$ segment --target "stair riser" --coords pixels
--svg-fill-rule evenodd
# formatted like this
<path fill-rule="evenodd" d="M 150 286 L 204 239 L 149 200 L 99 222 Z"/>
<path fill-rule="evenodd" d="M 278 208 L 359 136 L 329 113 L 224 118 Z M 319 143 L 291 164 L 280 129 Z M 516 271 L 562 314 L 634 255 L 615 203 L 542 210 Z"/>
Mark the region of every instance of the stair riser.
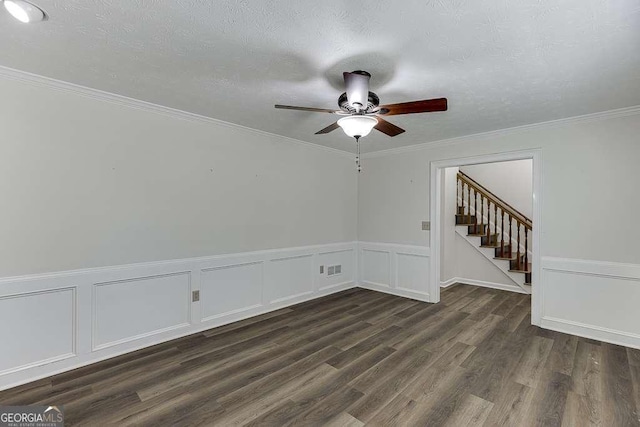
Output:
<path fill-rule="evenodd" d="M 496 234 L 491 234 L 488 239 L 486 235 L 481 237 L 481 245 L 484 246 L 489 246 L 499 244 L 498 235 Z"/>
<path fill-rule="evenodd" d="M 480 234 L 485 234 L 486 232 L 486 225 L 484 224 L 476 224 L 474 225 L 468 226 L 468 233 L 469 235 Z"/>
<path fill-rule="evenodd" d="M 477 219 L 475 215 L 471 215 L 469 219 L 469 215 L 456 215 L 456 224 L 459 225 L 463 225 L 471 223 L 476 223 Z"/>
<path fill-rule="evenodd" d="M 504 252 L 502 248 L 496 248 L 495 251 L 495 257 L 510 257 L 511 251 L 511 245 L 505 242 L 504 247 Z"/>
<path fill-rule="evenodd" d="M 521 259 L 519 267 L 520 270 L 524 270 L 526 268 L 525 259 L 523 255 L 521 255 Z M 518 269 L 518 264 L 516 260 L 511 260 L 510 263 L 510 270 L 514 270 Z"/>

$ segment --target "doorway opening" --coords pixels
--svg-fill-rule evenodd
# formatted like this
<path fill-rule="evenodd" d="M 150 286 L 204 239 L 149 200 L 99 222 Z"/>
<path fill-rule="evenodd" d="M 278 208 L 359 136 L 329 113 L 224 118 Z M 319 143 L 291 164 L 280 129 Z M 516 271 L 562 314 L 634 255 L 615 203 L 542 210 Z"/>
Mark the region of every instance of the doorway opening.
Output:
<path fill-rule="evenodd" d="M 541 317 L 539 299 L 542 294 L 540 275 L 540 258 L 541 154 L 540 150 L 524 151 L 437 161 L 431 162 L 431 184 L 430 203 L 431 231 L 430 235 L 431 261 L 430 293 L 434 302 L 440 301 L 440 286 L 462 283 L 532 294 L 532 323 L 538 325 Z"/>

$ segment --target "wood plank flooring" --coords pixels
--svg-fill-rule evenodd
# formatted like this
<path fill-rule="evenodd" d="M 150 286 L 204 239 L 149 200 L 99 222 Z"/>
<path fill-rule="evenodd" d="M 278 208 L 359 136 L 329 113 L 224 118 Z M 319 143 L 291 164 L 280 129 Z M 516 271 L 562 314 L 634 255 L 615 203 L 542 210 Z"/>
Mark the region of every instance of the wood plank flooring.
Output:
<path fill-rule="evenodd" d="M 360 426 L 364 425 L 433 426 L 640 426 L 640 351 L 541 329 L 530 325 L 530 296 L 463 285 L 457 285 L 444 290 L 441 303 L 435 305 L 361 289 L 350 290 L 135 352 L 0 393 L 0 405 L 53 404 L 65 406 L 67 425 L 222 425 L 280 426 L 291 425 Z"/>

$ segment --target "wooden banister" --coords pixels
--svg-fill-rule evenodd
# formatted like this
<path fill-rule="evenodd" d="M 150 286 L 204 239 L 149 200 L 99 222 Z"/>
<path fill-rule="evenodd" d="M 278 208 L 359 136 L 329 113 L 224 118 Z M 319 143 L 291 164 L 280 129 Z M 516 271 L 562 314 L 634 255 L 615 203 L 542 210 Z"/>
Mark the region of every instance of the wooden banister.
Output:
<path fill-rule="evenodd" d="M 496 208 L 500 208 L 503 212 L 508 214 L 510 218 L 516 219 L 516 226 L 517 228 L 520 224 L 529 230 L 532 230 L 533 224 L 531 220 L 500 198 L 467 175 L 459 171 L 457 177 L 463 186 L 466 184 L 470 194 L 471 189 L 480 194 L 482 201 L 482 197 L 486 198 L 489 203 L 493 203 Z M 469 210 L 469 217 L 470 215 L 470 207 L 469 200 L 467 202 L 467 206 Z M 491 215 L 490 208 L 486 214 Z M 497 211 L 496 213 L 496 222 L 497 220 Z"/>

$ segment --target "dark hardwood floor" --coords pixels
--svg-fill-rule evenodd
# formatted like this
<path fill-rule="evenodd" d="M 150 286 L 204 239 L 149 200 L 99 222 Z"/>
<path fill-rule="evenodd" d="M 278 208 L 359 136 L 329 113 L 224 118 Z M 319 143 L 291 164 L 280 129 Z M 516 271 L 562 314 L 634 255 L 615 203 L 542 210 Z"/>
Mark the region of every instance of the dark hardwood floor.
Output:
<path fill-rule="evenodd" d="M 640 351 L 540 329 L 530 325 L 530 296 L 457 284 L 443 292 L 441 303 L 434 305 L 360 289 L 347 291 L 173 341 L 12 389 L 0 393 L 0 405 L 57 404 L 64 405 L 68 425 L 253 425 L 257 426 L 304 425 L 359 426 L 363 425 L 460 426 L 517 426 L 540 425 L 587 426 L 640 426 Z"/>

